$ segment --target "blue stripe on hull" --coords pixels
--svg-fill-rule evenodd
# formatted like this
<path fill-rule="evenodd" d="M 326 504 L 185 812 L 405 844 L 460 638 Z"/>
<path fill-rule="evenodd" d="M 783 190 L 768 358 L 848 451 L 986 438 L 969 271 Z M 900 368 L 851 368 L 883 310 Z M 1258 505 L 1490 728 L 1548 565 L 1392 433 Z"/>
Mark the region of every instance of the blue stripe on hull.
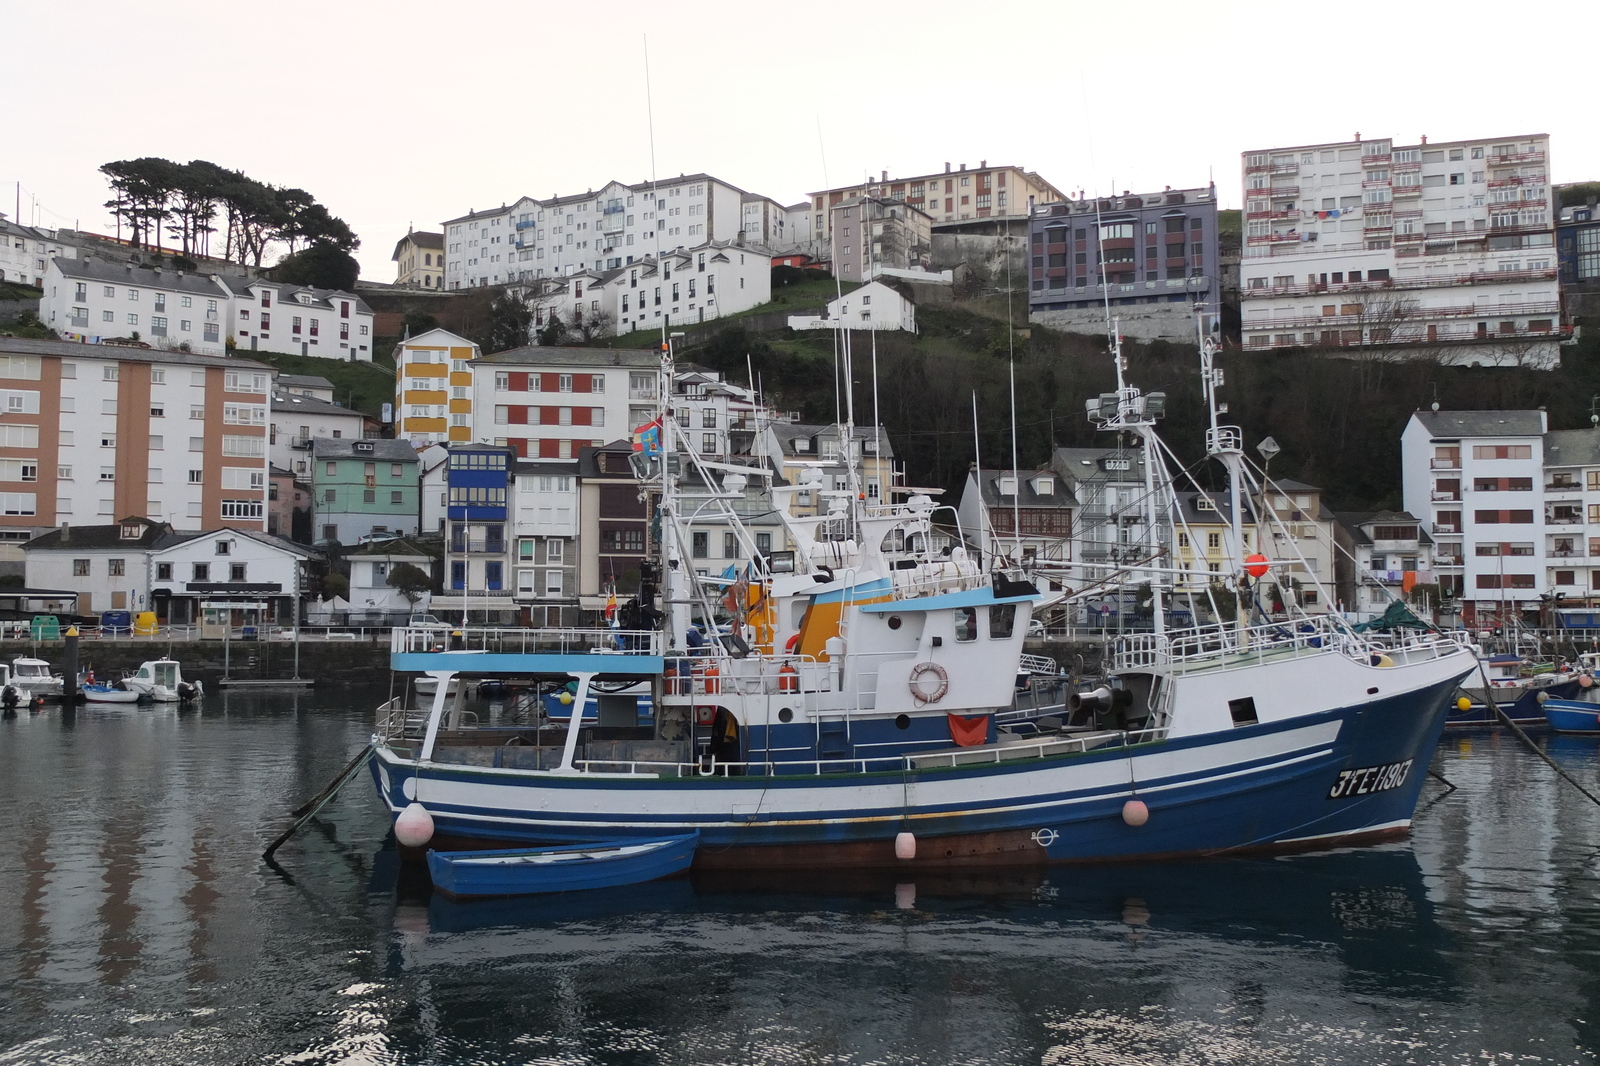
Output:
<path fill-rule="evenodd" d="M 454 837 L 542 842 L 700 830 L 703 848 L 784 847 L 887 841 L 908 827 L 931 849 L 942 838 L 1000 834 L 1031 836 L 1040 844 L 1010 861 L 1061 862 L 1220 851 L 1350 835 L 1408 825 L 1457 683 L 1450 682 L 1401 697 L 1285 722 L 1108 751 L 976 767 L 865 775 L 675 779 L 606 779 L 482 774 L 463 766 L 431 766 L 423 774 L 422 797 L 441 833 Z M 846 806 L 865 789 L 891 785 L 939 792 L 939 782 L 978 783 L 979 796 L 1023 791 L 1009 801 L 924 804 L 909 812 L 896 805 L 865 808 Z M 1192 766 L 1238 741 L 1260 740 L 1270 747 L 1274 738 L 1318 725 L 1329 739 L 1212 766 L 1162 772 L 1148 756 L 1168 756 Z M 443 801 L 451 783 L 496 785 L 539 792 L 539 811 L 453 805 Z M 407 804 L 401 783 L 414 772 L 411 763 L 373 761 L 375 781 L 388 774 L 387 804 L 396 812 Z M 837 790 L 841 806 L 803 814 L 784 799 L 789 790 Z M 628 795 L 626 819 L 595 813 L 583 797 L 597 792 Z M 720 795 L 706 815 L 671 814 L 687 793 Z M 1149 823 L 1136 829 L 1122 822 L 1122 806 L 1133 794 L 1149 806 Z M 1346 770 L 1378 790 L 1350 786 L 1351 795 L 1329 798 Z M 1107 774 L 1134 760 L 1141 779 L 1131 791 L 1125 774 L 1108 783 Z M 1389 769 L 1410 761 L 1404 773 Z"/>

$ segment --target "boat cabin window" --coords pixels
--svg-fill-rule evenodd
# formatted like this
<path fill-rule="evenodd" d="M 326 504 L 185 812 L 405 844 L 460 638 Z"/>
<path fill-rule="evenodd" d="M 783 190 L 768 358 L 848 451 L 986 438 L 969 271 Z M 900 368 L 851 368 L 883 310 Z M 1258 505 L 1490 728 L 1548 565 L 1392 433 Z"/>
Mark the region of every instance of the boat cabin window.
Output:
<path fill-rule="evenodd" d="M 1014 634 L 1016 610 L 1016 604 L 997 604 L 989 607 L 989 635 L 991 639 L 1009 639 Z"/>
<path fill-rule="evenodd" d="M 1231 718 L 1235 725 L 1252 725 L 1259 722 L 1253 697 L 1245 697 L 1240 699 L 1230 700 L 1228 704 Z"/>
<path fill-rule="evenodd" d="M 977 615 L 976 608 L 968 607 L 955 609 L 955 639 L 959 642 L 969 642 L 977 639 Z"/>

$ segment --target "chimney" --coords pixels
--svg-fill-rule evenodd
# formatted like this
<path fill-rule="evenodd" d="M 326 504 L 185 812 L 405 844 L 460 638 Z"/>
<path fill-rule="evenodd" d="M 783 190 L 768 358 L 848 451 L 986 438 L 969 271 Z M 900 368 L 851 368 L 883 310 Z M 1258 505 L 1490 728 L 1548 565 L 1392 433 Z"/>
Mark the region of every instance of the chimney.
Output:
<path fill-rule="evenodd" d="M 951 172 L 951 163 L 947 161 L 944 165 L 945 171 L 947 174 Z"/>
<path fill-rule="evenodd" d="M 980 160 L 980 169 L 987 169 L 987 164 L 986 160 Z"/>
<path fill-rule="evenodd" d="M 1420 135 L 1420 145 L 1427 145 L 1427 135 Z"/>
<path fill-rule="evenodd" d="M 65 544 L 70 543 L 71 529 L 70 523 L 63 523 L 60 530 L 60 543 Z"/>
<path fill-rule="evenodd" d="M 960 171 L 964 172 L 967 168 L 967 165 L 965 163 L 961 163 L 959 166 Z"/>
<path fill-rule="evenodd" d="M 887 172 L 886 168 L 881 171 L 881 181 L 886 183 L 888 181 Z"/>

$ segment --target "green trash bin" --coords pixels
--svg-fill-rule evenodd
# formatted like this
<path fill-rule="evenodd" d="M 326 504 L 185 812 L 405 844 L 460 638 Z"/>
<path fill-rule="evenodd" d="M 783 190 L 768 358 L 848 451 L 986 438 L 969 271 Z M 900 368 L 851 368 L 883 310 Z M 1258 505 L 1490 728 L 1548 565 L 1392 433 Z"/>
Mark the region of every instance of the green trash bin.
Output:
<path fill-rule="evenodd" d="M 40 615 L 33 617 L 31 624 L 31 637 L 35 640 L 61 640 L 60 624 L 56 615 Z"/>

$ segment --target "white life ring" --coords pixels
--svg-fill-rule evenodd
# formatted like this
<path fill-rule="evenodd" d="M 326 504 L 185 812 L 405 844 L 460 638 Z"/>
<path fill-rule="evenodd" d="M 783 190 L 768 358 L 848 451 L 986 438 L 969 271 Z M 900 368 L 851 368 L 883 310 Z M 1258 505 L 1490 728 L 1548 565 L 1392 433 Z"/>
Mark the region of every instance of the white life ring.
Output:
<path fill-rule="evenodd" d="M 943 667 L 933 662 L 923 662 L 913 667 L 909 679 L 909 687 L 913 697 L 919 705 L 938 703 L 948 691 L 948 675 Z M 931 685 L 925 684 L 925 679 L 931 675 L 935 683 Z"/>

